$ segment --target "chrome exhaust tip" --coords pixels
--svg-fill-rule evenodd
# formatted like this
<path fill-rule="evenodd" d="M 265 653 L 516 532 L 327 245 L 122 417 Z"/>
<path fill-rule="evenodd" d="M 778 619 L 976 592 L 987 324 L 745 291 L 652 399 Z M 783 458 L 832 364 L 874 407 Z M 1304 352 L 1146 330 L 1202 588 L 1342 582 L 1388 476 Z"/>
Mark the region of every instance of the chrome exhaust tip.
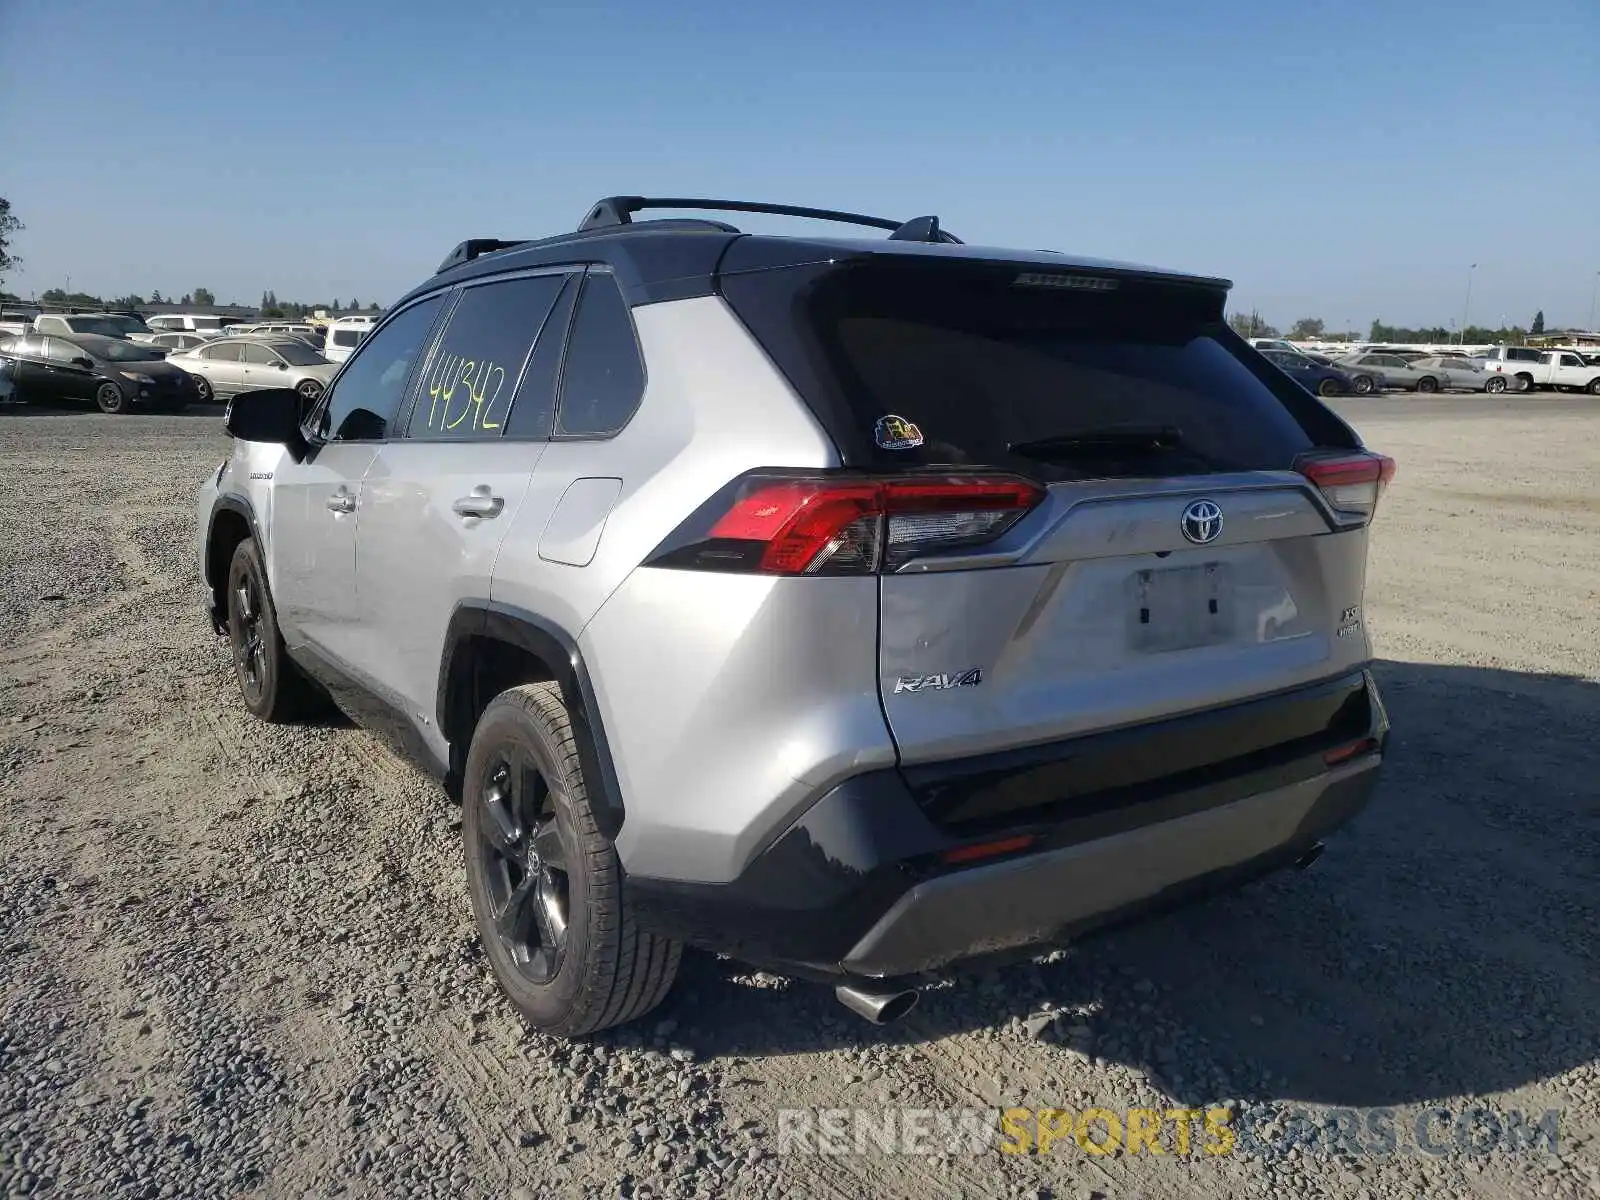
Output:
<path fill-rule="evenodd" d="M 1324 843 L 1317 842 L 1292 864 L 1298 870 L 1305 870 L 1315 863 L 1322 855 L 1325 849 Z"/>
<path fill-rule="evenodd" d="M 855 986 L 841 985 L 835 989 L 836 997 L 843 1005 L 875 1025 L 886 1025 L 901 1018 L 914 1008 L 919 998 L 919 992 L 914 989 L 895 990 L 880 992 L 866 990 Z"/>

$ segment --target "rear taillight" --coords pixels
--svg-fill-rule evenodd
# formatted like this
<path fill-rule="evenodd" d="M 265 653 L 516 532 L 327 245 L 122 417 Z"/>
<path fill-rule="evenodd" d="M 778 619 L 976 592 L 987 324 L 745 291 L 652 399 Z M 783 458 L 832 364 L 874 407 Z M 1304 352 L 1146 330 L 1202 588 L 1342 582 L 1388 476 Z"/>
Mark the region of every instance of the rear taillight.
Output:
<path fill-rule="evenodd" d="M 1374 514 L 1382 492 L 1394 475 L 1395 461 L 1385 455 L 1363 452 L 1305 458 L 1298 465 L 1299 472 L 1316 485 L 1330 506 L 1342 515 L 1371 518 Z"/>
<path fill-rule="evenodd" d="M 1023 478 L 1000 475 L 912 475 L 884 477 L 758 473 L 742 476 L 713 497 L 659 546 L 646 565 L 787 575 L 854 575 L 894 569 L 916 556 L 977 546 L 998 538 L 1044 498 L 1043 488 Z"/>

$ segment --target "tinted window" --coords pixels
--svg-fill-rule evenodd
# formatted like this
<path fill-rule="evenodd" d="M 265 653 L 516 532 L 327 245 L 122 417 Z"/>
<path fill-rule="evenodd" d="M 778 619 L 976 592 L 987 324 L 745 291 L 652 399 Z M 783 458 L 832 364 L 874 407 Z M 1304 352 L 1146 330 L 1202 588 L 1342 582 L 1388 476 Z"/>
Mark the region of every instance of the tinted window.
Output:
<path fill-rule="evenodd" d="M 644 385 L 644 371 L 628 308 L 614 280 L 606 273 L 589 273 L 578 298 L 562 370 L 556 434 L 560 436 L 605 436 L 621 430 L 639 405 Z"/>
<path fill-rule="evenodd" d="M 92 334 L 111 337 L 121 337 L 126 331 L 115 321 L 109 318 L 97 317 L 73 316 L 64 321 L 65 328 L 58 331 Z"/>
<path fill-rule="evenodd" d="M 254 343 L 247 343 L 240 347 L 242 361 L 248 364 L 259 365 L 275 365 L 280 361 L 276 354 L 266 346 Z"/>
<path fill-rule="evenodd" d="M 545 275 L 465 288 L 433 353 L 408 424 L 408 437 L 494 438 L 502 435 L 527 355 L 563 284 L 565 276 Z"/>
<path fill-rule="evenodd" d="M 291 342 L 275 343 L 271 349 L 280 357 L 293 365 L 302 366 L 325 364 L 328 362 L 317 349 L 300 340 Z"/>
<path fill-rule="evenodd" d="M 52 337 L 44 339 L 44 356 L 47 361 L 64 364 L 70 364 L 74 359 L 87 357 L 87 352 L 76 345 L 61 338 Z"/>
<path fill-rule="evenodd" d="M 443 293 L 421 301 L 395 316 L 357 350 L 333 385 L 317 417 L 316 428 L 321 437 L 340 440 L 375 440 L 389 436 L 389 426 L 399 409 L 412 371 L 424 352 L 430 332 L 442 302 Z"/>
<path fill-rule="evenodd" d="M 21 357 L 34 358 L 42 358 L 44 353 L 44 338 L 37 334 L 30 334 L 25 336 L 12 339 L 10 346 L 11 352 Z"/>
<path fill-rule="evenodd" d="M 357 346 L 365 335 L 366 330 L 350 328 L 331 330 L 330 340 L 333 346 L 347 348 Z"/>
<path fill-rule="evenodd" d="M 1560 359 L 1561 365 L 1570 366 L 1584 366 L 1582 358 L 1574 354 L 1563 354 Z"/>
<path fill-rule="evenodd" d="M 1041 478 L 1064 479 L 1286 467 L 1313 442 L 1299 419 L 1317 420 L 1299 385 L 1254 366 L 1224 323 L 1221 291 L 1123 278 L 1107 286 L 1035 283 L 1016 267 L 880 262 L 825 268 L 808 285 L 804 271 L 730 280 L 729 297 L 852 460 L 877 464 L 1002 466 Z M 1175 427 L 1181 436 L 1170 450 L 1146 441 L 1098 436 L 1132 427 Z M 799 287 L 798 293 L 757 305 L 749 288 Z M 807 353 L 804 361 L 791 358 L 784 341 Z"/>
<path fill-rule="evenodd" d="M 556 388 L 575 300 L 580 288 L 580 279 L 569 276 L 540 332 L 532 355 L 522 377 L 507 424 L 507 436 L 521 438 L 549 438 L 553 426 Z"/>
<path fill-rule="evenodd" d="M 218 343 L 205 346 L 199 352 L 201 357 L 210 361 L 240 361 L 243 345 L 239 343 Z"/>
<path fill-rule="evenodd" d="M 97 340 L 88 347 L 98 356 L 111 361 L 130 362 L 159 360 L 163 356 L 155 349 L 146 345 L 119 340 Z"/>
<path fill-rule="evenodd" d="M 1510 361 L 1537 362 L 1541 359 L 1538 351 L 1526 348 L 1515 347 L 1506 349 L 1505 356 Z"/>

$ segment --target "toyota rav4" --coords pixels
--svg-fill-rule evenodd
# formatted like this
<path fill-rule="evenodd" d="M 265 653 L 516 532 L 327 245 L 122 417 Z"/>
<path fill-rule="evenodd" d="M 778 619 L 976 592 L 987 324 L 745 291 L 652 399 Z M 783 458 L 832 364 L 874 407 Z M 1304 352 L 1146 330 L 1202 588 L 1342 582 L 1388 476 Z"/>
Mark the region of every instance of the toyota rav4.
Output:
<path fill-rule="evenodd" d="M 315 401 L 283 388 L 235 397 L 227 419 L 234 449 L 198 496 L 199 560 L 216 630 L 228 638 L 244 703 L 259 718 L 284 721 L 329 698 L 459 797 L 470 900 L 492 970 L 514 1006 L 538 1029 L 574 1036 L 639 1017 L 667 994 L 686 943 L 834 987 L 851 1008 L 881 1022 L 909 1009 L 921 982 L 957 962 L 1022 954 L 1309 859 L 1370 797 L 1388 733 L 1361 611 L 1369 528 L 1393 465 L 1227 327 L 1228 281 L 1044 252 L 969 247 L 938 224 L 742 202 L 610 197 L 573 233 L 537 241 L 468 240 L 386 314 Z M 645 209 L 773 213 L 886 230 L 888 237 L 754 236 L 714 219 L 633 219 Z"/>

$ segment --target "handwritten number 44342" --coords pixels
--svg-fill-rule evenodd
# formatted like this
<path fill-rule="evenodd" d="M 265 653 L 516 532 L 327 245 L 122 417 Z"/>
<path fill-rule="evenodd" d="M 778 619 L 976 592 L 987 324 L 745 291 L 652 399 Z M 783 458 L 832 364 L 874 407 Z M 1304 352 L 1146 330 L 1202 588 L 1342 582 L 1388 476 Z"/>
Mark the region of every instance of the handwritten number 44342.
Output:
<path fill-rule="evenodd" d="M 492 430 L 500 428 L 499 421 L 490 419 L 506 378 L 506 371 L 489 360 L 472 360 L 458 354 L 448 354 L 441 357 L 429 378 L 428 393 L 430 400 L 427 428 L 443 432 L 456 430 L 466 421 L 470 430 Z"/>

